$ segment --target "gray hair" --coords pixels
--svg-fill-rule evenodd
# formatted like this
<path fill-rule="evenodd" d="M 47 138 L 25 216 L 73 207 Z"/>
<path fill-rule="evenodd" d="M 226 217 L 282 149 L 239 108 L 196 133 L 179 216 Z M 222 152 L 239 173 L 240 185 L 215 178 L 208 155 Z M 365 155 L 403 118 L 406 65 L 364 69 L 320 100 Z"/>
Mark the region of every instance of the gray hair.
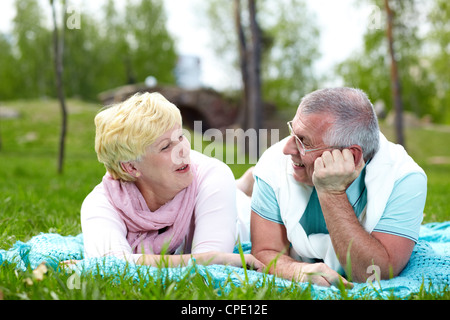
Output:
<path fill-rule="evenodd" d="M 328 88 L 315 91 L 303 97 L 299 106 L 299 111 L 303 114 L 308 114 L 327 113 L 334 116 L 335 121 L 330 128 L 324 135 L 323 139 L 325 143 L 332 145 L 346 147 L 356 144 L 362 148 L 365 161 L 372 158 L 379 148 L 379 129 L 377 117 L 372 104 L 365 93 L 361 89 L 345 88 Z"/>

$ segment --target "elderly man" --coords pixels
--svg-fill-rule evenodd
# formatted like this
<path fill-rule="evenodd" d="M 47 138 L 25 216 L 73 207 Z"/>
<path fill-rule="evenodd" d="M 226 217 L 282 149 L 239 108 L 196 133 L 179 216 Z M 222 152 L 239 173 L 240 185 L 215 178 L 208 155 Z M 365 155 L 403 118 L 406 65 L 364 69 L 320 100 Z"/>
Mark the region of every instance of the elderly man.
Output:
<path fill-rule="evenodd" d="M 427 179 L 425 173 L 412 159 L 401 146 L 388 142 L 379 130 L 378 123 L 373 107 L 365 93 L 358 89 L 348 88 L 321 89 L 307 95 L 302 99 L 295 116 L 288 124 L 290 136 L 269 148 L 263 155 L 253 171 L 255 181 L 252 198 L 251 233 L 253 255 L 270 268 L 270 272 L 282 277 L 327 286 L 340 282 L 352 285 L 342 276 L 351 277 L 353 281 L 363 282 L 375 273 L 382 279 L 398 275 L 408 262 L 414 246 L 418 239 L 426 197 Z"/>

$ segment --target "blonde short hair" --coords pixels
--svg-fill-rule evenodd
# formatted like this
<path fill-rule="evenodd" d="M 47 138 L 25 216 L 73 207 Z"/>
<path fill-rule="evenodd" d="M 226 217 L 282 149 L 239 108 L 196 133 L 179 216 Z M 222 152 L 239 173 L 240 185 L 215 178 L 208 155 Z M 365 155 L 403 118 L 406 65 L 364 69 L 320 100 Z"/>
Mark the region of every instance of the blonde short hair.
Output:
<path fill-rule="evenodd" d="M 97 154 L 98 160 L 104 164 L 106 169 L 114 179 L 121 179 L 125 181 L 133 181 L 136 180 L 122 169 L 121 162 L 134 161 L 140 161 L 141 157 L 145 154 L 147 147 L 153 143 L 159 137 L 178 123 L 181 127 L 182 121 L 179 109 L 158 93 L 150 93 L 137 93 L 125 101 L 105 108 L 100 111 L 95 118 L 96 131 L 95 144 L 95 149 Z"/>

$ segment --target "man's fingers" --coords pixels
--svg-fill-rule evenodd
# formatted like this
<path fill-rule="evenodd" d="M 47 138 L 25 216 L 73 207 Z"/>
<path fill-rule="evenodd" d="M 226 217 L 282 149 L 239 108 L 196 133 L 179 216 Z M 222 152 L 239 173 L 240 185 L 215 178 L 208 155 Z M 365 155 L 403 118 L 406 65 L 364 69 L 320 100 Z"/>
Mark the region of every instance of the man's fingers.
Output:
<path fill-rule="evenodd" d="M 343 277 L 339 275 L 336 277 L 331 278 L 333 279 L 329 279 L 329 282 L 336 287 L 340 287 L 342 284 L 345 288 L 349 288 L 349 289 L 353 288 L 353 283 L 349 282 L 348 280 Z"/>
<path fill-rule="evenodd" d="M 314 164 L 314 168 L 315 170 L 319 170 L 324 168 L 324 163 L 322 157 L 318 157 L 315 161 Z"/>
<path fill-rule="evenodd" d="M 318 158 L 322 159 L 324 167 L 328 167 L 332 165 L 335 161 L 331 152 L 327 151 L 324 151 L 320 158 L 319 156 Z"/>

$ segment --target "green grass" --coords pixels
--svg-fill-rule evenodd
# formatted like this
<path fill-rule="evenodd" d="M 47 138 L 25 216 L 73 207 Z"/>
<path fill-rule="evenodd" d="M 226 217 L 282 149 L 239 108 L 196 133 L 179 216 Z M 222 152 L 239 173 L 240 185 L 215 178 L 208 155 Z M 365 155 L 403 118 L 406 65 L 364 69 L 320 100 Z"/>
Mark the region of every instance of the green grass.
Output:
<path fill-rule="evenodd" d="M 94 149 L 94 129 L 93 118 L 101 106 L 74 100 L 68 100 L 69 112 L 68 133 L 66 145 L 66 158 L 63 174 L 57 174 L 57 162 L 60 115 L 59 104 L 54 100 L 34 100 L 30 101 L 13 101 L 2 104 L 20 111 L 19 119 L 0 119 L 0 134 L 2 145 L 0 152 L 0 249 L 9 249 L 17 240 L 26 241 L 41 232 L 55 232 L 64 235 L 76 235 L 81 232 L 79 212 L 83 199 L 100 181 L 105 171 L 103 166 L 98 163 Z M 163 283 L 155 278 L 150 286 L 144 281 L 133 281 L 124 277 L 117 283 L 117 277 L 102 277 L 98 275 L 83 275 L 80 279 L 80 290 L 69 290 L 67 284 L 70 275 L 49 269 L 41 282 L 35 279 L 31 270 L 23 271 L 16 270 L 13 265 L 2 265 L 0 269 L 0 299 L 34 299 L 168 299 L 172 300 L 195 299 L 311 299 L 310 288 L 303 289 L 297 285 L 287 290 L 280 290 L 270 282 L 261 287 L 245 284 L 225 293 L 206 285 L 201 275 L 190 275 L 178 282 Z M 411 128 L 406 131 L 407 149 L 428 174 L 428 198 L 425 210 L 424 223 L 450 220 L 449 200 L 450 188 L 450 163 L 433 164 L 438 156 L 450 159 L 450 131 L 445 128 Z M 449 290 L 431 294 L 423 290 L 410 299 L 450 299 Z M 250 165 L 229 165 L 238 178 Z M 382 129 L 389 138 L 393 138 L 392 130 L 384 125 Z"/>

